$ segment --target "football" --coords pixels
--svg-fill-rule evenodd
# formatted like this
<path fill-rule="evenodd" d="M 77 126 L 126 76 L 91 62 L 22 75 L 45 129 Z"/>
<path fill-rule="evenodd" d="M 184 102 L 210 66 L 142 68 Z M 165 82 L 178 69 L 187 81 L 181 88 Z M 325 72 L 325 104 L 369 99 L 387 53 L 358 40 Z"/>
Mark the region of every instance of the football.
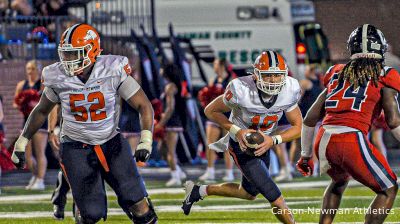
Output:
<path fill-rule="evenodd" d="M 247 154 L 251 156 L 255 156 L 254 153 L 254 152 L 259 144 L 263 143 L 264 139 L 262 135 L 258 132 L 256 132 L 246 133 L 245 137 L 248 143 L 246 151 L 245 150 L 246 154 Z"/>

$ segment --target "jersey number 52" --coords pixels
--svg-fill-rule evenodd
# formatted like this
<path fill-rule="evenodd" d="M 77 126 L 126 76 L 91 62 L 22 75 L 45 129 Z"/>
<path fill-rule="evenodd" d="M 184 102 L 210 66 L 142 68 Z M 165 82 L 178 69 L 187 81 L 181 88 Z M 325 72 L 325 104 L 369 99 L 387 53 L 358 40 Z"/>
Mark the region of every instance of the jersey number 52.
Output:
<path fill-rule="evenodd" d="M 87 102 L 93 102 L 97 99 L 97 103 L 92 104 L 89 108 L 89 112 L 87 110 L 85 106 L 76 106 L 76 102 L 86 100 L 84 94 L 71 94 L 70 97 L 70 104 L 71 112 L 74 113 L 74 118 L 75 116 L 76 121 L 86 122 L 87 121 L 89 117 L 89 113 L 90 113 L 90 117 L 91 121 L 96 121 L 105 119 L 107 116 L 105 111 L 97 111 L 102 109 L 105 107 L 105 103 L 104 96 L 101 92 L 93 92 L 87 95 Z"/>

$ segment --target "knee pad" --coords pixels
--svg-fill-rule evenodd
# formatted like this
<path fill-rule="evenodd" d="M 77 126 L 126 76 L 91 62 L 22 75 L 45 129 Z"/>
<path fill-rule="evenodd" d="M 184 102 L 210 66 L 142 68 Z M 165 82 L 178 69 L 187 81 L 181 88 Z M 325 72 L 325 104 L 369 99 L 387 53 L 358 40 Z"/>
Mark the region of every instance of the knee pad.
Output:
<path fill-rule="evenodd" d="M 158 218 L 154 210 L 154 208 L 149 198 L 145 198 L 147 199 L 148 206 L 149 208 L 148 212 L 141 216 L 137 216 L 136 214 L 136 210 L 135 212 L 132 205 L 129 209 L 129 213 L 130 211 L 132 221 L 136 224 L 153 224 L 157 223 Z"/>

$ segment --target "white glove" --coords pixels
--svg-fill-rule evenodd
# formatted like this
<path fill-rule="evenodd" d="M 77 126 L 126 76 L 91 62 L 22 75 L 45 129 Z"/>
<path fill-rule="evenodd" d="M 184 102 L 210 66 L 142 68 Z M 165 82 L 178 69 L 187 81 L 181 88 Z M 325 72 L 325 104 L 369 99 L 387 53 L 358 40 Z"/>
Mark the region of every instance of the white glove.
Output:
<path fill-rule="evenodd" d="M 20 135 L 14 145 L 14 150 L 12 154 L 11 158 L 16 167 L 22 169 L 25 163 L 25 149 L 29 141 L 29 140 L 21 135 Z"/>
<path fill-rule="evenodd" d="M 153 136 L 152 132 L 148 130 L 142 130 L 141 133 L 141 137 L 139 145 L 138 145 L 135 153 L 135 157 L 137 162 L 139 161 L 146 162 L 149 158 L 152 150 Z"/>

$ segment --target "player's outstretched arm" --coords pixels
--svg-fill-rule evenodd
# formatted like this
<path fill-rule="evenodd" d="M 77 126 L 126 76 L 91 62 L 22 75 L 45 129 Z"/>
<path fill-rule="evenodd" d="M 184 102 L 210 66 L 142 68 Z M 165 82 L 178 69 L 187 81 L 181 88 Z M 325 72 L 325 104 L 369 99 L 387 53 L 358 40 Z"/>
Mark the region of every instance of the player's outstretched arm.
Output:
<path fill-rule="evenodd" d="M 223 114 L 232 110 L 231 109 L 231 108 L 224 104 L 223 99 L 223 94 L 215 99 L 209 104 L 207 106 L 204 111 L 204 112 L 208 119 L 218 124 L 223 128 L 228 131 L 229 131 L 231 127 L 234 124 Z"/>
<path fill-rule="evenodd" d="M 136 93 L 127 100 L 128 104 L 138 111 L 140 115 L 141 127 L 142 129 L 140 142 L 135 152 L 135 156 L 137 161 L 141 161 L 143 162 L 147 161 L 150 156 L 152 149 L 152 144 L 153 140 L 152 136 L 154 112 L 151 104 L 141 87 Z"/>
<path fill-rule="evenodd" d="M 24 165 L 24 155 L 26 146 L 32 137 L 36 132 L 43 124 L 46 120 L 48 115 L 52 109 L 56 104 L 47 98 L 46 94 L 42 94 L 39 102 L 36 106 L 32 111 L 28 118 L 23 130 L 21 134 L 17 140 L 14 146 L 14 150 L 12 156 L 12 160 L 18 168 L 22 168 Z"/>
<path fill-rule="evenodd" d="M 255 130 L 247 129 L 242 129 L 232 123 L 224 114 L 225 113 L 231 111 L 231 108 L 226 105 L 223 100 L 223 94 L 215 99 L 209 104 L 207 106 L 204 112 L 208 119 L 218 124 L 224 129 L 228 131 L 229 131 L 231 136 L 235 136 L 238 141 L 240 148 L 244 151 L 247 147 L 246 145 L 248 144 L 246 140 L 245 135 L 250 132 L 255 132 Z"/>
<path fill-rule="evenodd" d="M 382 89 L 382 99 L 383 97 L 382 104 L 385 115 L 385 119 L 392 133 L 397 140 L 400 141 L 400 114 L 398 102 L 397 100 L 398 94 L 397 90 L 395 90 L 391 88 L 386 87 Z"/>
<path fill-rule="evenodd" d="M 289 142 L 300 137 L 302 126 L 303 119 L 302 116 L 301 112 L 298 106 L 292 110 L 285 113 L 285 115 L 287 119 L 291 125 L 291 127 L 279 135 L 281 135 L 282 142 Z"/>

